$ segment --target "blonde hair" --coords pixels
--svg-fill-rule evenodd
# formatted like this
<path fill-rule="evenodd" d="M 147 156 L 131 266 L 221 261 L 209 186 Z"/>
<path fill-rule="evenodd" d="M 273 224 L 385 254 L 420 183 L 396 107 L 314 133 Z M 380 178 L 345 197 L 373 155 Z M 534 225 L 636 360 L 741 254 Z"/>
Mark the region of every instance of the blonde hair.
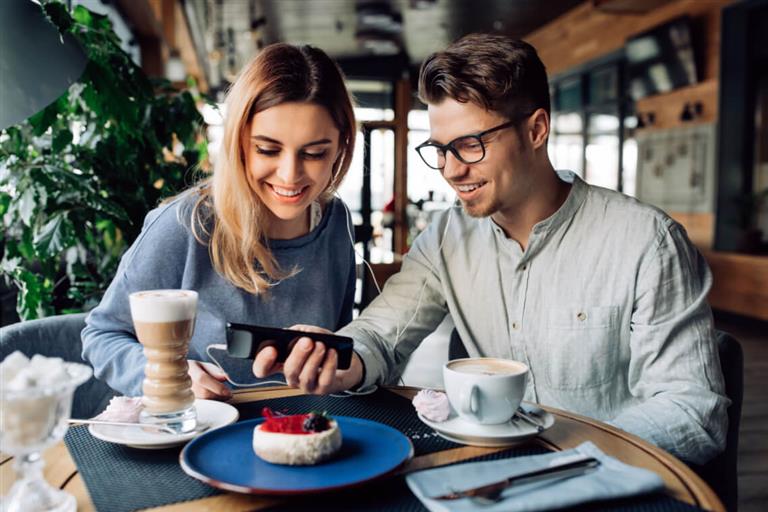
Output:
<path fill-rule="evenodd" d="M 331 181 L 319 198 L 322 203 L 328 202 L 348 171 L 354 150 L 356 130 L 353 106 L 340 69 L 322 50 L 309 46 L 296 46 L 278 43 L 266 47 L 242 69 L 227 95 L 223 141 L 215 163 L 213 177 L 200 186 L 200 195 L 192 211 L 192 231 L 197 240 L 207 245 L 214 269 L 235 286 L 253 294 L 262 293 L 276 282 L 295 273 L 296 269 L 286 272 L 280 269 L 265 239 L 266 207 L 252 190 L 248 182 L 245 162 L 244 133 L 254 115 L 269 108 L 288 102 L 309 102 L 326 108 L 339 132 L 339 155 L 333 165 Z"/>

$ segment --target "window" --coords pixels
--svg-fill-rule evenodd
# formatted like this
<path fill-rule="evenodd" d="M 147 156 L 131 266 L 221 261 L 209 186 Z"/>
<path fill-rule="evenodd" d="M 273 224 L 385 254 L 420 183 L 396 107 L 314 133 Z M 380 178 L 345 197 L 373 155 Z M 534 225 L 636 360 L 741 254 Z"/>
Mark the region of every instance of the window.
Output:
<path fill-rule="evenodd" d="M 408 238 L 409 247 L 415 236 L 426 228 L 434 214 L 449 207 L 455 201 L 455 193 L 439 171 L 429 168 L 421 159 L 414 148 L 429 138 L 429 122 L 426 110 L 411 110 L 408 115 L 408 177 L 407 190 L 408 198 L 407 215 L 409 231 Z"/>
<path fill-rule="evenodd" d="M 550 158 L 555 168 L 574 171 L 591 184 L 622 191 L 632 195 L 635 189 L 635 173 L 637 152 L 632 133 L 636 123 L 633 116 L 627 114 L 633 110 L 633 103 L 623 95 L 622 82 L 623 62 L 620 56 L 611 56 L 608 60 L 552 80 L 552 121 L 549 151 Z"/>

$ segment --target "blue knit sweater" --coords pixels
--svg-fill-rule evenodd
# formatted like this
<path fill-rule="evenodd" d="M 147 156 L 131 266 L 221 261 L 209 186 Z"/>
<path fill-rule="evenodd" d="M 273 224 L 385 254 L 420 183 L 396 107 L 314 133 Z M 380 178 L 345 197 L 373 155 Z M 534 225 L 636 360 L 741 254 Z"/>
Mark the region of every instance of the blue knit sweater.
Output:
<path fill-rule="evenodd" d="M 328 204 L 320 224 L 308 234 L 292 240 L 269 240 L 269 246 L 282 270 L 300 269 L 298 274 L 281 282 L 270 289 L 268 296 L 254 295 L 235 287 L 214 271 L 206 245 L 199 243 L 192 234 L 189 224 L 189 213 L 196 197 L 195 192 L 189 192 L 150 212 L 146 217 L 141 234 L 122 258 L 118 271 L 101 302 L 89 315 L 82 333 L 83 357 L 93 366 L 95 375 L 116 390 L 131 397 L 141 395 L 145 358 L 132 326 L 128 297 L 131 292 L 152 289 L 189 289 L 199 292 L 198 314 L 188 359 L 207 361 L 206 348 L 209 344 L 226 343 L 225 326 L 227 321 L 286 328 L 297 323 L 316 325 L 335 331 L 351 321 L 355 289 L 355 260 L 347 229 L 347 213 L 340 201 L 335 199 Z"/>

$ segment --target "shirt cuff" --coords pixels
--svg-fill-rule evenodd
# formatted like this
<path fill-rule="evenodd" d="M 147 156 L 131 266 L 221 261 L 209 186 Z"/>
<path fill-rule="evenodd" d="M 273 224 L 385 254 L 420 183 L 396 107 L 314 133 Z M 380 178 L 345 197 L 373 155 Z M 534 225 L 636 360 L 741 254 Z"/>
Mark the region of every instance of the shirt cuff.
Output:
<path fill-rule="evenodd" d="M 368 388 L 377 384 L 377 375 L 375 371 L 377 364 L 375 357 L 369 348 L 362 344 L 356 343 L 354 350 L 360 358 L 363 366 L 363 377 L 359 384 L 351 389 L 351 391 L 355 391 Z"/>

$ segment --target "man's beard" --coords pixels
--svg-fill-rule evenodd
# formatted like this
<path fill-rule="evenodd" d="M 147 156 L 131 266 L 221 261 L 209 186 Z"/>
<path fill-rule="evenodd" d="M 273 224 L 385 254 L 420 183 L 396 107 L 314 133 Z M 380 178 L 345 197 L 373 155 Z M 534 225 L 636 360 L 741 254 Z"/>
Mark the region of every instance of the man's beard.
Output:
<path fill-rule="evenodd" d="M 480 201 L 469 203 L 460 200 L 462 206 L 468 215 L 475 218 L 481 218 L 488 217 L 497 212 L 500 207 L 497 200 L 494 199 L 486 203 Z"/>

